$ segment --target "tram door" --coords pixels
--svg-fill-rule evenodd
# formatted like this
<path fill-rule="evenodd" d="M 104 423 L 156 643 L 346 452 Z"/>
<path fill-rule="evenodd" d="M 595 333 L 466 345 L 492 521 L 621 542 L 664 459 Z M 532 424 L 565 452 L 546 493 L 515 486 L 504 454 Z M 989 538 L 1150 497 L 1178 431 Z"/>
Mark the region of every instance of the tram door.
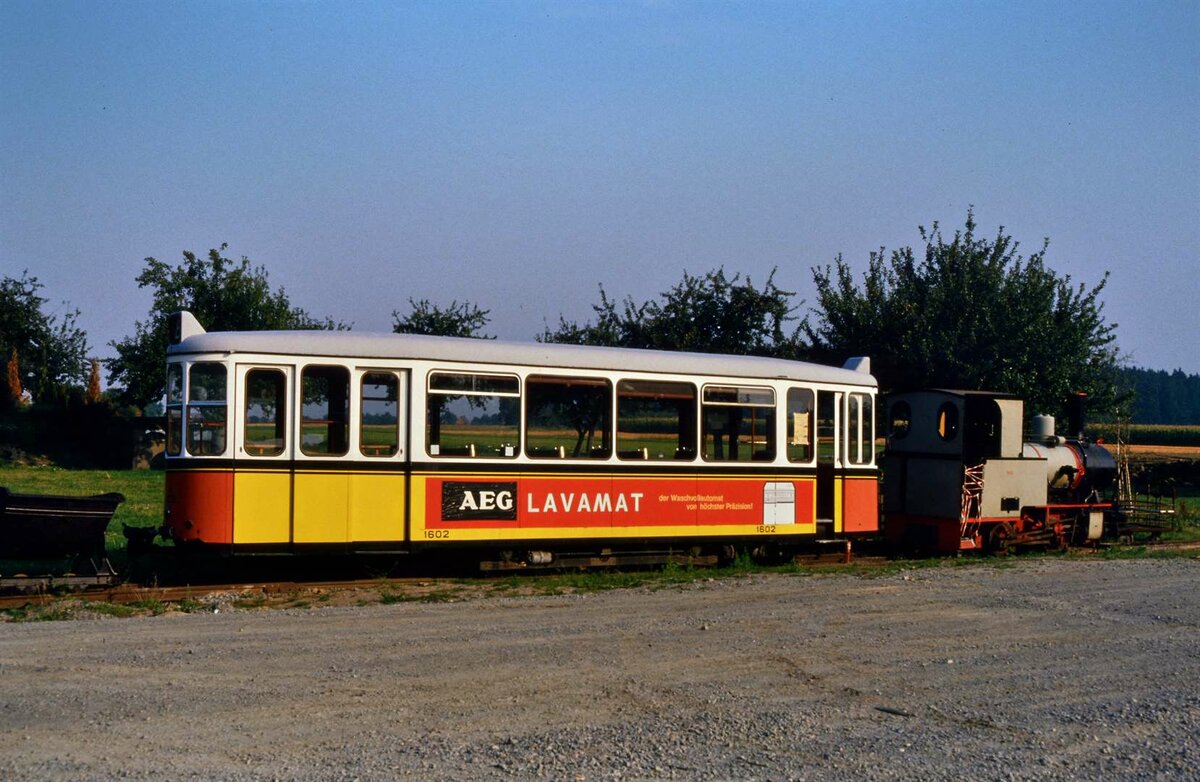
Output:
<path fill-rule="evenodd" d="M 347 533 L 349 543 L 397 543 L 405 540 L 405 510 L 407 503 L 407 430 L 405 417 L 408 406 L 408 370 L 360 368 L 354 372 L 358 408 L 351 412 L 357 423 L 356 443 L 351 444 L 351 453 L 357 452 L 360 469 L 350 473 L 348 491 L 349 512 Z"/>
<path fill-rule="evenodd" d="M 289 441 L 291 408 L 290 395 L 293 384 L 293 368 L 286 366 L 252 365 L 238 364 L 236 370 L 236 391 L 235 396 L 237 431 L 234 457 L 234 511 L 233 540 L 235 544 L 286 545 L 291 541 L 292 485 L 291 463 L 294 458 L 295 444 Z"/>
<path fill-rule="evenodd" d="M 839 412 L 841 405 L 842 392 L 818 391 L 817 398 L 817 478 L 816 495 L 818 534 L 832 534 L 840 530 L 835 522 L 838 509 L 836 500 L 837 490 L 836 469 L 839 463 Z"/>

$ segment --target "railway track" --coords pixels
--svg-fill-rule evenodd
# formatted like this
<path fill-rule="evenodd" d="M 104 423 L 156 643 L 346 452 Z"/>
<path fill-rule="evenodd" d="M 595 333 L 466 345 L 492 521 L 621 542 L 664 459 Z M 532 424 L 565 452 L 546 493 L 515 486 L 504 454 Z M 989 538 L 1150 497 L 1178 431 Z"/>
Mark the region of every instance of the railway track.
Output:
<path fill-rule="evenodd" d="M 440 579 L 425 577 L 368 579 L 318 581 L 237 582 L 158 587 L 147 587 L 130 584 L 86 588 L 76 591 L 34 590 L 16 594 L 0 595 L 0 610 L 49 603 L 62 599 L 126 605 L 181 602 L 187 600 L 202 601 L 215 595 L 262 596 L 268 597 L 360 589 L 389 590 L 436 587 L 453 583 L 453 579 Z"/>
<path fill-rule="evenodd" d="M 359 592 L 402 595 L 404 599 L 419 600 L 426 596 L 453 591 L 466 592 L 476 588 L 485 590 L 497 582 L 495 576 L 483 575 L 465 580 L 460 576 L 419 575 L 402 577 L 382 577 L 328 580 L 239 581 L 235 582 L 170 586 L 141 586 L 129 583 L 109 586 L 87 586 L 70 592 L 56 587 L 52 579 L 44 586 L 35 585 L 25 592 L 0 595 L 0 610 L 52 604 L 56 601 L 66 599 L 77 601 L 126 605 L 153 605 L 185 602 L 216 603 L 218 598 L 243 600 L 258 605 L 284 605 L 299 599 L 330 593 Z M 857 569 L 872 570 L 894 565 L 897 561 L 887 556 L 874 554 L 856 555 L 849 559 L 841 552 L 797 554 L 790 562 L 805 567 L 830 569 L 852 565 Z M 1200 542 L 1153 543 L 1146 547 L 1158 552 L 1200 552 Z M 521 574 L 528 580 L 531 593 L 536 593 L 538 584 L 562 574 L 554 571 L 529 571 Z M 1096 549 L 1075 549 L 1074 553 L 1086 556 L 1097 553 Z"/>

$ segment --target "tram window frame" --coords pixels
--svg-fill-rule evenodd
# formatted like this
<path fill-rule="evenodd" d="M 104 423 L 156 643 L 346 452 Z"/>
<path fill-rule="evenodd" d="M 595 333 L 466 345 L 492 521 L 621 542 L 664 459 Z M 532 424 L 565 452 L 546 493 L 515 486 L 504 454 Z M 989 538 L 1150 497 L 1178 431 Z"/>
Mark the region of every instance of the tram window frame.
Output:
<path fill-rule="evenodd" d="M 608 460 L 612 455 L 612 425 L 614 393 L 613 382 L 607 377 L 583 376 L 530 375 L 525 378 L 524 395 L 524 449 L 526 457 L 534 459 Z M 577 440 L 573 443 L 569 442 L 573 435 L 561 436 L 562 428 L 540 423 L 555 416 L 554 405 L 571 404 L 573 399 L 581 399 L 584 395 L 579 392 L 583 389 L 597 389 L 601 392 L 596 400 L 584 400 L 600 418 L 590 425 L 586 438 L 576 422 L 552 421 L 556 424 L 568 423 L 576 428 Z M 592 445 L 597 434 L 601 440 L 598 446 Z M 535 437 L 544 441 L 535 445 L 530 441 Z"/>
<path fill-rule="evenodd" d="M 846 439 L 847 457 L 846 462 L 848 466 L 869 466 L 873 463 L 874 451 L 874 407 L 871 395 L 859 392 L 847 393 L 847 412 Z"/>
<path fill-rule="evenodd" d="M 384 370 L 367 370 L 361 373 L 359 381 L 359 406 L 358 417 L 359 441 L 358 446 L 360 455 L 370 458 L 390 458 L 400 453 L 400 422 L 401 418 L 400 379 L 396 372 Z M 390 435 L 390 439 L 380 443 L 366 443 L 369 426 L 373 433 Z M 368 424 L 368 416 L 376 418 L 387 416 L 390 411 L 391 421 L 383 424 L 383 428 L 377 423 Z M 388 387 L 383 396 L 378 396 L 379 391 L 368 394 L 368 387 Z M 368 410 L 368 403 L 384 406 L 385 410 L 381 412 Z"/>
<path fill-rule="evenodd" d="M 299 445 L 301 454 L 311 457 L 340 457 L 349 454 L 351 375 L 349 367 L 338 364 L 310 364 L 302 368 L 299 386 L 300 391 L 296 404 L 299 409 Z M 310 441 L 305 428 L 315 428 L 316 439 Z M 313 413 L 324 413 L 319 418 L 308 414 L 311 406 L 317 406 Z M 328 382 L 328 387 L 320 391 L 316 387 L 319 382 Z M 340 400 L 336 391 L 342 391 L 344 395 Z"/>
<path fill-rule="evenodd" d="M 221 456 L 225 454 L 228 444 L 228 407 L 229 369 L 226 364 L 214 361 L 200 361 L 187 366 L 187 384 L 185 448 L 190 456 Z"/>
<path fill-rule="evenodd" d="M 660 460 L 693 461 L 697 455 L 697 410 L 698 396 L 696 383 L 683 381 L 627 378 L 618 380 L 616 387 L 617 410 L 615 432 L 617 457 L 622 460 Z M 675 417 L 674 431 L 667 431 L 665 438 L 662 426 L 636 426 L 637 413 L 645 414 L 648 408 L 650 413 L 659 412 L 658 419 L 665 420 Z M 661 439 L 663 448 L 652 451 L 653 445 Z"/>
<path fill-rule="evenodd" d="M 244 452 L 249 456 L 256 458 L 273 458 L 284 454 L 287 448 L 288 430 L 288 375 L 280 369 L 272 367 L 253 367 L 245 372 L 243 414 L 244 428 L 242 436 Z M 252 392 L 252 383 L 261 379 L 274 383 L 274 400 L 270 407 L 260 404 L 268 397 Z M 256 435 L 252 436 L 252 423 L 258 426 L 269 424 L 272 437 L 259 439 Z M 263 411 L 263 420 L 253 421 L 251 409 L 257 403 Z"/>
<path fill-rule="evenodd" d="M 430 371 L 426 378 L 425 443 L 426 453 L 431 457 L 445 459 L 514 459 L 518 456 L 521 439 L 521 382 L 518 376 L 511 374 L 496 374 L 442 369 Z M 446 420 L 446 406 L 464 400 L 469 408 L 485 410 L 482 423 L 476 418 L 474 437 L 461 444 L 449 445 L 445 443 L 447 426 L 466 426 L 473 422 L 453 423 Z M 451 430 L 450 435 L 460 434 Z"/>
<path fill-rule="evenodd" d="M 172 457 L 181 456 L 183 449 L 183 407 L 184 365 L 180 363 L 170 363 L 167 367 L 166 406 L 166 455 Z"/>
<path fill-rule="evenodd" d="M 774 388 L 765 386 L 745 386 L 730 384 L 710 384 L 702 388 L 701 433 L 702 454 L 704 461 L 714 463 L 774 463 L 777 455 L 777 395 Z M 760 444 L 756 439 L 758 429 L 755 424 L 758 411 L 768 411 L 762 429 L 766 441 Z M 740 447 L 744 433 L 749 435 L 748 458 L 741 458 Z M 718 429 L 712 424 L 723 415 L 725 419 L 725 427 Z M 742 427 L 748 417 L 750 432 L 743 432 Z M 729 438 L 728 450 L 721 444 L 724 438 Z M 748 411 L 749 416 L 736 411 Z M 736 429 L 730 439 L 730 430 Z"/>
<path fill-rule="evenodd" d="M 815 426 L 816 394 L 812 388 L 804 387 L 791 387 L 787 389 L 786 406 L 786 448 L 788 461 L 792 463 L 811 464 L 815 462 L 816 454 L 815 440 L 816 430 Z M 803 428 L 803 443 L 800 439 L 800 428 Z M 803 427 L 799 426 L 803 421 Z"/>

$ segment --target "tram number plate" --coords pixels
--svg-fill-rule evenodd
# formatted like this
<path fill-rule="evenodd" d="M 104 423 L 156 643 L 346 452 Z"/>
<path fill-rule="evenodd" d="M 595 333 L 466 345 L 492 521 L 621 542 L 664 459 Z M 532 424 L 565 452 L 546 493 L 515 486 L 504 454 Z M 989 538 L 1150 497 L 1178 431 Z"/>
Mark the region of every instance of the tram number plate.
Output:
<path fill-rule="evenodd" d="M 451 535 L 449 530 L 439 529 L 426 529 L 424 532 L 424 537 L 428 539 L 449 539 Z"/>
<path fill-rule="evenodd" d="M 776 533 L 776 525 L 761 525 L 756 527 L 756 532 L 763 534 L 772 534 Z"/>

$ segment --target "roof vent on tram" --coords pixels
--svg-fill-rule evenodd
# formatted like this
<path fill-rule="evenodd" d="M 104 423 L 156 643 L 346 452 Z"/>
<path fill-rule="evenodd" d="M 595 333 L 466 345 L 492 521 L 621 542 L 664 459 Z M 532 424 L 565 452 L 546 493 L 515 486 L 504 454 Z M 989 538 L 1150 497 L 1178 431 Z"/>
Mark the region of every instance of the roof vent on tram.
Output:
<path fill-rule="evenodd" d="M 169 336 L 169 344 L 177 344 L 193 336 L 204 334 L 207 332 L 193 314 L 185 310 L 176 312 L 170 315 L 168 324 Z"/>
<path fill-rule="evenodd" d="M 870 365 L 870 358 L 865 356 L 847 358 L 842 368 L 863 373 L 870 374 L 871 370 Z"/>

